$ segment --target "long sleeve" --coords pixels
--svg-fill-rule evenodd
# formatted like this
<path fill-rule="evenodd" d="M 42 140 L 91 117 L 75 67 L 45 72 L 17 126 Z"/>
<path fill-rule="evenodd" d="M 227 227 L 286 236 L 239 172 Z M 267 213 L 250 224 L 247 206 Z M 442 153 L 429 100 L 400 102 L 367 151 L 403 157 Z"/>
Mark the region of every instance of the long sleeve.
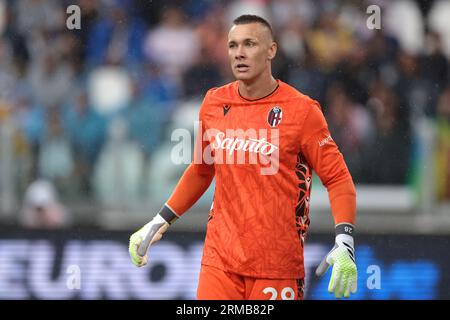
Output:
<path fill-rule="evenodd" d="M 172 194 L 167 201 L 166 203 L 179 217 L 183 214 L 197 202 L 200 197 L 204 194 L 210 185 L 214 177 L 212 174 L 201 174 L 195 169 L 195 165 L 190 164 L 180 179 Z"/>
<path fill-rule="evenodd" d="M 307 161 L 320 178 L 323 184 L 327 189 L 333 217 L 336 225 L 343 222 L 354 224 L 356 219 L 356 192 L 352 178 L 343 157 L 336 144 L 331 137 L 326 120 L 319 105 L 316 101 L 311 107 L 304 121 L 303 131 L 307 133 L 301 137 L 302 151 Z"/>

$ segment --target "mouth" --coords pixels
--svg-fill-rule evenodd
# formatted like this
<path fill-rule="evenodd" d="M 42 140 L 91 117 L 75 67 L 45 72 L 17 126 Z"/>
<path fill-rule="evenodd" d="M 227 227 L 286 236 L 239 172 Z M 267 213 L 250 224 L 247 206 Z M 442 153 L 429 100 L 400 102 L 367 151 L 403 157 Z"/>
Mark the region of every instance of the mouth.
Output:
<path fill-rule="evenodd" d="M 238 72 L 246 72 L 248 71 L 250 67 L 248 65 L 244 64 L 238 64 L 234 67 L 236 68 Z"/>

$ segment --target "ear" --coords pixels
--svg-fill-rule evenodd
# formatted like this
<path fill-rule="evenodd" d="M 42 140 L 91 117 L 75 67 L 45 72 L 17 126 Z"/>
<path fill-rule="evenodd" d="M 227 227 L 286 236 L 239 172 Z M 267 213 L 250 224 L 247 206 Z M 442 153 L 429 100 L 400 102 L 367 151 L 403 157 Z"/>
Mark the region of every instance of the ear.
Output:
<path fill-rule="evenodd" d="M 276 42 L 272 42 L 268 50 L 268 60 L 273 60 L 275 58 L 277 51 L 277 44 Z"/>

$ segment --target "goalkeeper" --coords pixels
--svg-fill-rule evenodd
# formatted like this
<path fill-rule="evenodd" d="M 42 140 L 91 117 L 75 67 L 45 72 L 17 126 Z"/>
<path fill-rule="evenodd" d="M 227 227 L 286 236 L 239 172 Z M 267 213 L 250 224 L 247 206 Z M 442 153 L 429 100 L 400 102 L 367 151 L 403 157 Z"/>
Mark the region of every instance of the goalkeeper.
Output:
<path fill-rule="evenodd" d="M 129 250 L 133 264 L 142 268 L 148 261 L 148 248 L 162 237 L 169 227 L 196 203 L 215 178 L 216 184 L 213 203 L 209 214 L 196 298 L 218 300 L 303 299 L 305 274 L 303 252 L 309 225 L 309 207 L 313 169 L 327 189 L 335 226 L 336 239 L 334 246 L 317 268 L 316 274 L 321 277 L 331 265 L 332 270 L 328 290 L 337 297 L 347 297 L 356 292 L 357 276 L 353 238 L 356 213 L 356 195 L 353 182 L 343 157 L 331 136 L 319 103 L 272 76 L 271 65 L 277 51 L 271 26 L 265 19 L 252 15 L 244 15 L 235 19 L 228 36 L 228 55 L 235 81 L 221 87 L 210 89 L 205 96 L 199 112 L 199 127 L 194 152 L 194 159 L 182 176 L 175 189 L 158 214 L 148 223 L 130 237 Z"/>

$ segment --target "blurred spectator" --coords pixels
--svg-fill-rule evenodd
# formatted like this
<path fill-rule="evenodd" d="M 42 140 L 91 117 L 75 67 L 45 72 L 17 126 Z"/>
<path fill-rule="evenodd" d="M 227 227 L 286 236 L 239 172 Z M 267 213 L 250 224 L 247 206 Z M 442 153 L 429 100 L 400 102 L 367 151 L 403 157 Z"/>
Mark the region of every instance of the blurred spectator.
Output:
<path fill-rule="evenodd" d="M 268 5 L 269 4 L 269 0 L 236 0 L 231 2 L 227 3 L 226 10 L 227 10 L 226 17 L 226 24 L 230 25 L 235 18 L 243 14 L 254 14 L 262 17 L 266 19 L 270 20 L 270 13 Z"/>
<path fill-rule="evenodd" d="M 65 23 L 65 12 L 62 8 L 60 2 L 56 0 L 16 0 L 14 3 L 14 13 L 16 17 L 16 28 L 19 33 L 26 36 L 31 36 L 31 34 L 37 30 L 42 30 L 53 31 L 61 28 Z"/>
<path fill-rule="evenodd" d="M 428 14 L 427 20 L 429 28 L 433 31 L 438 33 L 441 37 L 443 46 L 443 50 L 447 58 L 450 59 L 450 25 L 449 21 L 450 11 L 450 1 L 446 0 L 435 0 Z"/>
<path fill-rule="evenodd" d="M 387 31 L 398 39 L 404 51 L 405 51 L 409 54 L 419 54 L 423 47 L 424 43 L 424 21 L 418 5 L 416 1 L 404 0 L 395 0 L 391 1 L 386 1 L 382 13 L 383 17 L 382 20 L 382 24 Z"/>
<path fill-rule="evenodd" d="M 372 36 L 366 43 L 368 54 L 366 64 L 372 74 L 376 77 L 380 77 L 381 81 L 390 86 L 396 85 L 398 81 L 398 72 L 395 59 L 394 58 L 398 55 L 399 45 L 397 39 L 387 34 L 382 29 L 374 31 Z"/>
<path fill-rule="evenodd" d="M 282 47 L 277 50 L 277 55 L 273 61 L 272 66 L 272 73 L 276 79 L 279 79 L 285 82 L 287 82 L 289 77 L 290 71 L 293 68 L 297 66 L 297 65 L 294 60 L 290 59 L 285 53 Z"/>
<path fill-rule="evenodd" d="M 376 78 L 367 65 L 368 50 L 365 47 L 365 42 L 359 41 L 356 38 L 352 43 L 352 48 L 345 58 L 338 62 L 335 70 L 329 74 L 331 81 L 337 81 L 343 85 L 347 93 L 351 99 L 363 105 L 368 100 L 368 85 L 373 82 Z"/>
<path fill-rule="evenodd" d="M 32 99 L 31 90 L 26 84 L 18 85 L 14 93 L 13 108 L 14 114 L 13 114 L 17 130 L 21 132 L 25 139 L 26 148 L 29 152 L 30 171 L 29 169 L 21 174 L 27 173 L 32 181 L 34 179 L 38 176 L 38 155 L 40 151 L 40 147 L 41 139 L 45 130 L 45 112 L 43 108 Z"/>
<path fill-rule="evenodd" d="M 428 79 L 440 89 L 442 90 L 449 79 L 449 63 L 444 53 L 443 49 L 442 38 L 438 33 L 434 32 L 429 32 L 426 38 L 425 55 L 422 68 L 423 76 Z"/>
<path fill-rule="evenodd" d="M 326 108 L 325 95 L 326 87 L 328 79 L 326 74 L 316 67 L 315 56 L 309 53 L 308 52 L 305 56 L 303 63 L 299 66 L 289 68 L 288 77 L 288 81 L 291 85 L 295 87 L 303 93 L 308 95 L 314 99 L 320 102 L 324 108 Z"/>
<path fill-rule="evenodd" d="M 81 90 L 75 94 L 74 102 L 65 107 L 63 111 L 63 117 L 66 131 L 70 139 L 75 160 L 75 175 L 78 179 L 79 191 L 82 195 L 91 195 L 91 184 L 90 182 L 93 170 L 105 139 L 106 119 L 96 112 L 89 103 L 86 92 Z"/>
<path fill-rule="evenodd" d="M 187 1 L 182 1 L 183 9 L 183 10 L 189 19 L 195 21 L 195 23 L 202 21 L 209 11 L 213 10 L 211 9 L 220 1 L 214 0 L 189 0 Z"/>
<path fill-rule="evenodd" d="M 168 77 L 163 73 L 158 65 L 148 63 L 141 66 L 141 72 L 138 72 L 134 79 L 140 83 L 138 84 L 140 93 L 144 99 L 147 99 L 159 104 L 163 104 L 165 106 L 166 112 L 170 113 L 175 100 L 182 98 L 182 89 L 179 85 L 180 83 L 172 77 Z"/>
<path fill-rule="evenodd" d="M 335 83 L 329 87 L 327 94 L 326 108 L 327 112 L 327 117 L 329 124 L 330 133 L 344 155 L 346 162 L 354 180 L 358 183 L 362 178 L 362 174 L 361 170 L 363 162 L 362 156 L 363 150 L 373 130 L 371 120 L 369 114 L 363 106 L 351 100 L 343 85 L 339 83 Z"/>
<path fill-rule="evenodd" d="M 400 109 L 399 111 L 403 112 L 402 116 L 407 117 L 411 116 L 413 120 L 430 113 L 428 112 L 432 91 L 432 85 L 428 80 L 421 75 L 420 65 L 420 61 L 419 57 L 408 53 L 404 51 L 401 51 L 398 56 L 398 74 L 399 78 L 396 87 L 396 91 L 404 108 Z"/>
<path fill-rule="evenodd" d="M 59 52 L 48 52 L 44 54 L 42 61 L 36 61 L 32 63 L 30 71 L 30 81 L 35 99 L 41 105 L 46 108 L 56 105 L 62 104 L 68 95 L 71 88 L 73 73 L 69 65 L 61 61 L 61 57 Z"/>
<path fill-rule="evenodd" d="M 278 30 L 282 29 L 288 24 L 293 21 L 296 21 L 305 25 L 311 26 L 316 19 L 319 12 L 317 2 L 310 0 L 278 0 L 271 3 L 272 18 L 272 22 L 274 29 Z"/>
<path fill-rule="evenodd" d="M 151 62 L 159 65 L 163 74 L 170 76 L 179 81 L 182 72 L 187 69 L 199 53 L 200 48 L 198 39 L 192 27 L 185 22 L 182 11 L 175 7 L 169 7 L 163 12 L 161 22 L 155 29 L 149 31 L 145 39 L 144 50 L 147 59 Z"/>
<path fill-rule="evenodd" d="M 28 228 L 49 229 L 54 229 L 64 227 L 68 225 L 69 221 L 68 213 L 63 205 L 59 202 L 56 190 L 52 184 L 45 180 L 37 180 L 30 184 L 25 194 L 23 204 L 21 221 L 23 225 Z"/>
<path fill-rule="evenodd" d="M 29 183 L 25 181 L 31 174 L 28 168 L 31 167 L 29 159 L 32 159 L 32 154 L 29 149 L 25 138 L 23 132 L 15 127 L 14 110 L 14 106 L 0 98 L 0 213 L 5 212 L 12 212 L 15 208 L 19 193 L 23 191 L 23 183 Z"/>
<path fill-rule="evenodd" d="M 138 143 L 147 159 L 153 154 L 162 142 L 163 138 L 164 127 L 169 123 L 172 116 L 172 108 L 170 107 L 171 103 L 155 99 L 155 97 L 143 91 L 136 82 L 133 84 L 132 97 L 128 106 L 121 111 L 120 116 L 126 121 L 127 127 L 127 131 L 129 138 Z"/>
<path fill-rule="evenodd" d="M 84 46 L 82 42 L 80 42 L 78 37 L 74 33 L 64 32 L 59 37 L 59 48 L 61 59 L 67 67 L 72 73 L 73 79 L 70 80 L 75 83 L 77 80 L 76 78 L 82 75 L 84 71 L 84 51 L 83 53 Z"/>
<path fill-rule="evenodd" d="M 33 99 L 30 87 L 25 83 L 22 85 L 17 85 L 14 92 L 13 91 L 11 101 L 13 106 L 14 116 L 17 127 L 25 133 L 28 141 L 32 146 L 36 146 L 39 144 L 45 125 L 45 112 L 41 105 L 37 104 Z"/>
<path fill-rule="evenodd" d="M 285 27 L 279 29 L 275 36 L 275 40 L 278 44 L 277 54 L 272 64 L 272 71 L 275 77 L 285 82 L 289 81 L 291 70 L 305 62 L 306 49 L 305 36 L 306 29 L 304 28 L 304 24 L 297 20 L 294 19 L 285 23 Z"/>
<path fill-rule="evenodd" d="M 60 190 L 67 194 L 71 187 L 72 181 L 71 181 L 74 165 L 72 152 L 70 143 L 65 134 L 61 125 L 60 113 L 58 109 L 53 108 L 48 112 L 47 117 L 46 129 L 41 142 L 41 146 L 39 154 L 39 176 L 45 179 L 52 181 L 57 187 Z"/>
<path fill-rule="evenodd" d="M 138 16 L 129 16 L 127 2 L 115 0 L 102 10 L 100 15 L 90 27 L 89 34 L 85 35 L 87 38 L 86 58 L 88 63 L 95 66 L 107 62 L 111 62 L 115 63 L 122 62 L 126 65 L 133 65 L 143 60 L 142 45 L 146 30 L 145 24 Z"/>
<path fill-rule="evenodd" d="M 375 134 L 365 141 L 364 145 L 360 181 L 364 183 L 370 182 L 376 184 L 403 184 L 407 183 L 408 176 L 411 162 L 411 135 L 409 121 L 401 112 L 400 106 L 400 102 L 394 91 L 387 87 L 384 83 L 377 82 L 371 90 L 371 98 L 368 102 L 368 106 L 372 112 L 375 122 Z"/>
<path fill-rule="evenodd" d="M 103 115 L 108 116 L 112 115 L 116 113 L 129 103 L 131 92 L 131 78 L 128 70 L 122 64 L 108 64 L 94 69 L 88 76 L 88 80 L 87 93 L 90 101 L 95 111 Z"/>
<path fill-rule="evenodd" d="M 353 39 L 349 30 L 343 25 L 339 23 L 336 10 L 323 11 L 319 17 L 318 25 L 310 31 L 307 37 L 307 41 L 312 53 L 320 63 L 318 67 L 324 71 L 328 72 L 334 69 L 338 62 L 342 59 L 353 49 L 352 44 Z"/>
<path fill-rule="evenodd" d="M 282 50 L 287 58 L 298 63 L 303 61 L 306 53 L 305 42 L 306 30 L 307 30 L 303 21 L 295 19 L 292 19 L 287 21 L 283 27 L 279 29 L 276 36 L 276 40 L 279 45 L 279 50 Z"/>
<path fill-rule="evenodd" d="M 346 27 L 353 35 L 357 39 L 366 41 L 372 36 L 375 30 L 369 29 L 367 26 L 368 16 L 367 9 L 372 5 L 378 5 L 382 6 L 382 2 L 378 1 L 368 0 L 360 0 L 358 1 L 351 0 L 347 1 L 342 1 L 341 6 L 338 10 L 339 19 L 340 23 Z M 383 29 L 383 21 L 384 13 L 385 12 L 381 11 L 381 26 Z"/>
<path fill-rule="evenodd" d="M 220 70 L 217 66 L 205 52 L 203 54 L 199 55 L 196 62 L 192 64 L 192 66 L 187 69 L 183 76 L 183 80 L 184 96 L 187 98 L 194 96 L 202 96 L 212 87 L 216 87 L 222 85 L 222 76 Z"/>
<path fill-rule="evenodd" d="M 73 32 L 79 39 L 82 44 L 87 44 L 92 31 L 91 32 L 92 27 L 96 22 L 99 18 L 100 13 L 100 4 L 101 0 L 79 0 L 78 4 L 81 10 L 81 16 L 82 28 L 73 30 Z M 83 51 L 83 59 L 86 53 Z M 83 46 L 86 51 L 87 47 Z"/>
<path fill-rule="evenodd" d="M 7 12 L 6 1 L 4 0 L 0 0 L 0 35 L 2 35 L 4 31 L 6 24 L 7 16 Z"/>
<path fill-rule="evenodd" d="M 435 176 L 437 188 L 437 196 L 438 200 L 443 200 L 450 201 L 450 84 L 439 98 L 437 110 L 437 135 L 436 156 Z"/>
<path fill-rule="evenodd" d="M 99 160 L 96 164 L 94 170 L 92 177 L 96 195 L 103 205 L 120 207 L 135 203 L 142 199 L 143 185 L 143 174 L 145 166 L 145 157 L 140 147 L 128 137 L 128 129 L 126 121 L 121 117 L 116 117 L 111 123 L 109 130 L 109 135 L 108 140 L 100 155 Z"/>
<path fill-rule="evenodd" d="M 442 43 L 440 35 L 434 32 L 429 32 L 426 37 L 425 53 L 421 58 L 421 75 L 430 85 L 428 101 L 425 111 L 427 115 L 435 116 L 435 108 L 439 94 L 442 92 L 449 79 L 449 63 L 443 51 Z"/>
<path fill-rule="evenodd" d="M 6 39 L 0 38 L 0 99 L 11 98 L 7 96 L 13 91 L 16 84 L 17 78 L 16 70 L 15 70 L 13 62 L 13 50 L 10 44 Z"/>
<path fill-rule="evenodd" d="M 219 68 L 222 78 L 227 78 L 230 74 L 227 50 L 226 51 L 228 40 L 228 25 L 225 18 L 226 10 L 222 7 L 218 5 L 211 8 L 206 14 L 203 20 L 198 22 L 196 26 L 195 31 L 200 42 L 199 55 L 197 55 L 196 60 L 205 58 L 206 57 Z"/>

